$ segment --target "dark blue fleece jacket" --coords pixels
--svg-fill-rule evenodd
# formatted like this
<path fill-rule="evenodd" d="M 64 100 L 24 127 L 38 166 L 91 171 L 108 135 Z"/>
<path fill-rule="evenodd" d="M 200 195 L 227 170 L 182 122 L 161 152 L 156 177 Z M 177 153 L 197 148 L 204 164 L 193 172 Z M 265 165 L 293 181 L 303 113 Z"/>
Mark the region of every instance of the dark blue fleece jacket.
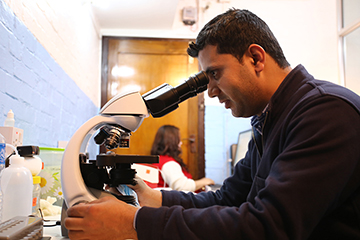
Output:
<path fill-rule="evenodd" d="M 303 66 L 299 65 L 289 73 L 270 100 L 267 114 L 263 128 L 263 153 L 260 158 L 253 140 L 249 141 L 248 151 L 245 158 L 236 165 L 234 174 L 225 180 L 221 189 L 216 192 L 201 193 L 196 195 L 172 191 L 163 191 L 163 207 L 157 209 L 144 207 L 139 210 L 136 221 L 137 230 L 139 239 L 227 239 L 272 239 L 276 240 L 287 239 L 360 239 L 360 97 L 347 89 L 328 82 L 316 80 L 307 72 Z"/>

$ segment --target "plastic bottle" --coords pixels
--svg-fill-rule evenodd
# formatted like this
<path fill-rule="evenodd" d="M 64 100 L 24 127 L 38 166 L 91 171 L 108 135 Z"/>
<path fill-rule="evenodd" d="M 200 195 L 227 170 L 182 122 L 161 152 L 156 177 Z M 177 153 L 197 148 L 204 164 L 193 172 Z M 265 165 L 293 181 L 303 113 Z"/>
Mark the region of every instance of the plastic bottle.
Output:
<path fill-rule="evenodd" d="M 25 157 L 24 167 L 28 168 L 32 174 L 34 176 L 38 175 L 41 171 L 43 169 L 43 165 L 42 161 L 39 156 L 36 156 L 34 155 L 30 157 Z"/>
<path fill-rule="evenodd" d="M 24 167 L 24 158 L 17 154 L 10 157 L 10 164 L 8 168 L 3 169 L 0 175 L 0 184 L 2 191 L 3 195 L 2 218 L 2 222 L 12 218 L 16 216 L 26 216 L 31 215 L 32 211 L 32 203 L 33 183 L 33 179 L 30 170 Z"/>
<path fill-rule="evenodd" d="M 41 177 L 39 176 L 33 176 L 33 187 L 32 204 L 32 215 L 34 215 L 40 217 L 41 217 L 40 214 L 39 207 L 40 209 L 40 192 L 41 188 L 40 185 L 41 181 Z"/>
<path fill-rule="evenodd" d="M 14 118 L 14 114 L 12 110 L 10 109 L 8 113 L 7 114 L 7 118 L 5 119 L 4 126 L 14 127 L 15 120 Z"/>
<path fill-rule="evenodd" d="M 1 177 L 1 173 L 2 171 L 5 167 L 5 154 L 6 142 L 4 137 L 0 134 L 0 179 Z M 1 185 L 0 186 L 0 222 L 2 222 L 2 218 L 3 200 L 3 195 Z"/>

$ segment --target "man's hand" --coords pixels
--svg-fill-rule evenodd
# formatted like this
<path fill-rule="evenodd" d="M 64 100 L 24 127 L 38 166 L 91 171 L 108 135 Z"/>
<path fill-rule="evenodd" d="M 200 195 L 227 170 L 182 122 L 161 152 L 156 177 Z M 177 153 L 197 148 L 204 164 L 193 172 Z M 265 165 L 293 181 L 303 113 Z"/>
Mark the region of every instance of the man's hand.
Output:
<path fill-rule="evenodd" d="M 155 190 L 149 187 L 140 177 L 136 176 L 134 180 L 138 183 L 134 186 L 132 185 L 128 185 L 128 187 L 132 188 L 137 194 L 139 203 L 141 207 L 145 206 L 149 207 L 153 207 L 157 208 L 162 206 L 162 195 L 160 191 L 159 190 Z"/>
<path fill-rule="evenodd" d="M 103 198 L 87 203 L 81 203 L 72 207 L 67 210 L 68 217 L 65 220 L 65 227 L 69 230 L 68 235 L 71 240 L 84 239 L 95 239 L 99 240 L 104 239 L 104 240 L 113 239 L 137 239 L 137 234 L 133 226 L 134 217 L 137 210 L 137 208 L 131 205 L 125 203 L 113 197 L 103 197 Z"/>

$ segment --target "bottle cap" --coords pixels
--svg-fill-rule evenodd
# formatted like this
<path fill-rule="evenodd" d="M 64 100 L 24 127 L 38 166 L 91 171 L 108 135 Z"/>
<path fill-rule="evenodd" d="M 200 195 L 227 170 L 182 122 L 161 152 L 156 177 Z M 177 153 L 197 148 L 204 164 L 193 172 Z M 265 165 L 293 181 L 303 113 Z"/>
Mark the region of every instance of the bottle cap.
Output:
<path fill-rule="evenodd" d="M 14 118 L 14 114 L 12 110 L 10 109 L 8 113 L 7 114 L 7 118 L 13 119 Z"/>
<path fill-rule="evenodd" d="M 39 176 L 33 176 L 33 184 L 37 184 L 41 183 L 41 177 Z"/>
<path fill-rule="evenodd" d="M 14 155 L 10 157 L 10 165 L 13 164 L 19 164 L 23 165 L 25 160 L 23 156 L 22 158 L 20 155 Z"/>

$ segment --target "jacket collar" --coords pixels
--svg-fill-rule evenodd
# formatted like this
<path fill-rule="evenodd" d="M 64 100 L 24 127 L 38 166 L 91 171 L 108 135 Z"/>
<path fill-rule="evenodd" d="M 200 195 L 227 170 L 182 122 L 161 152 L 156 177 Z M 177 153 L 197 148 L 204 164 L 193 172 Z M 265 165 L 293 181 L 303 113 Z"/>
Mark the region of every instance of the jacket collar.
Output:
<path fill-rule="evenodd" d="M 306 69 L 300 64 L 293 69 L 284 79 L 278 88 L 270 99 L 268 111 L 275 115 L 284 110 L 289 103 L 297 99 L 294 97 L 298 91 L 301 91 L 302 87 L 306 82 L 310 80 L 314 80 L 314 77 L 308 73 Z"/>

